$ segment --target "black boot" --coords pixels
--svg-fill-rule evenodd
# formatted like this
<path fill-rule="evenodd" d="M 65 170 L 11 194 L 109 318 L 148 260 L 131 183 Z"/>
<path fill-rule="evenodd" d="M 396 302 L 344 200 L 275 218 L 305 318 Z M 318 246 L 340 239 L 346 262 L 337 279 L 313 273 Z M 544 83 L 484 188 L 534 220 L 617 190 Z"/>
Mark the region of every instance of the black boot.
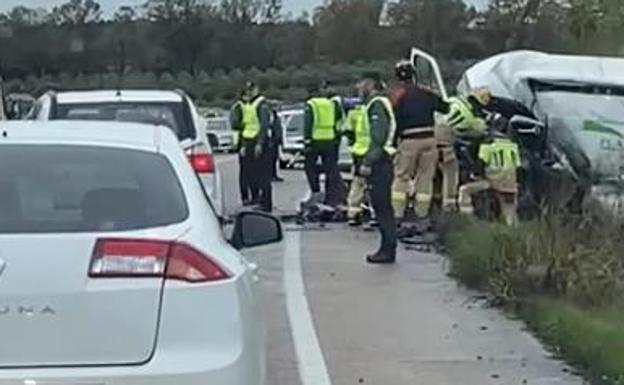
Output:
<path fill-rule="evenodd" d="M 381 251 L 380 251 L 372 255 L 368 255 L 366 258 L 366 261 L 371 264 L 391 264 L 395 263 L 396 259 L 396 255 L 391 255 L 385 252 Z"/>
<path fill-rule="evenodd" d="M 352 227 L 358 227 L 362 225 L 363 223 L 363 219 L 361 214 L 358 214 L 348 219 L 348 225 Z"/>

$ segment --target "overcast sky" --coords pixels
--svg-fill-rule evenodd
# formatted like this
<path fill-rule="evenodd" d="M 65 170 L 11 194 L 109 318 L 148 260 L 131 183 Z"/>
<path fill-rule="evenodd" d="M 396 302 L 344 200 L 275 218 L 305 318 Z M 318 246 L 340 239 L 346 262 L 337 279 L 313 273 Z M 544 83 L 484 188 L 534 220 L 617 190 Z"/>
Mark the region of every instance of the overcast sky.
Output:
<path fill-rule="evenodd" d="M 0 12 L 6 11 L 11 9 L 17 5 L 22 5 L 30 7 L 43 7 L 50 8 L 66 1 L 62 0 L 0 0 Z M 292 12 L 295 16 L 304 10 L 311 10 L 316 6 L 322 3 L 322 0 L 283 0 L 286 12 Z M 136 5 L 144 3 L 146 0 L 98 0 L 107 14 L 111 14 L 122 5 Z M 466 0 L 472 3 L 481 4 L 487 2 L 487 0 Z"/>

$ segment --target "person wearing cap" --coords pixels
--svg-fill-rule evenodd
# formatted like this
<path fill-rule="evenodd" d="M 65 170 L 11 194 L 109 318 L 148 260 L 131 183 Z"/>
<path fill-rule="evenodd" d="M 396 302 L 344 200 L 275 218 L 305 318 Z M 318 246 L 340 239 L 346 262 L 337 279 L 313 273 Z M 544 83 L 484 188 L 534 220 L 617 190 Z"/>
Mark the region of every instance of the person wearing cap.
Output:
<path fill-rule="evenodd" d="M 320 176 L 320 170 L 325 174 L 325 204 L 336 207 L 342 204 L 345 198 L 344 187 L 338 166 L 339 126 L 341 115 L 335 103 L 329 98 L 328 89 L 321 85 L 310 90 L 313 96 L 306 103 L 304 119 L 304 134 L 305 156 L 304 166 L 307 179 L 311 192 L 311 200 L 318 201 L 321 195 Z M 317 166 L 320 159 L 320 168 Z"/>
<path fill-rule="evenodd" d="M 399 223 L 404 222 L 407 207 L 409 203 L 411 186 L 413 180 L 414 196 L 414 210 L 421 228 L 429 227 L 429 213 L 434 191 L 434 180 L 439 157 L 434 130 L 436 111 L 446 114 L 449 110 L 448 104 L 440 97 L 431 91 L 416 84 L 416 75 L 414 67 L 409 60 L 400 60 L 395 67 L 395 72 L 398 82 L 391 90 L 389 95 L 395 112 L 397 124 L 396 140 L 398 145 L 398 150 L 395 161 L 394 178 L 392 189 L 392 201 L 396 218 Z M 399 236 L 408 236 L 411 232 L 411 228 L 404 224 L 399 230 Z"/>
<path fill-rule="evenodd" d="M 357 85 L 360 97 L 364 105 L 364 111 L 360 138 L 362 147 L 362 159 L 359 169 L 359 175 L 366 178 L 371 189 L 370 194 L 371 203 L 379 225 L 379 230 L 381 237 L 381 244 L 376 252 L 366 257 L 367 262 L 373 264 L 390 264 L 395 262 L 397 246 L 396 225 L 391 198 L 391 190 L 393 179 L 393 157 L 396 152 L 393 144 L 395 136 L 396 126 L 395 116 L 390 100 L 381 94 L 385 87 L 378 74 L 366 74 Z"/>
<path fill-rule="evenodd" d="M 263 211 L 272 211 L 271 163 L 270 148 L 271 111 L 265 99 L 260 93 L 259 88 L 252 82 L 247 82 L 241 93 L 240 100 L 235 103 L 230 114 L 232 128 L 238 132 L 239 140 L 240 173 L 239 178 L 243 204 L 259 205 Z"/>

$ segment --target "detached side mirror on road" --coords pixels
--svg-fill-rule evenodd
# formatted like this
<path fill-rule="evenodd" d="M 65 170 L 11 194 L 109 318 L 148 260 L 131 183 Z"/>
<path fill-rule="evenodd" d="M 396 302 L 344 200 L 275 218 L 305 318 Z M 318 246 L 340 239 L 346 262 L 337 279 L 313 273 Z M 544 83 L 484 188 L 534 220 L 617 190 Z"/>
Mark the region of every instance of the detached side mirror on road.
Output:
<path fill-rule="evenodd" d="M 230 244 L 237 249 L 256 247 L 281 242 L 283 239 L 283 231 L 280 221 L 272 215 L 264 213 L 251 211 L 246 211 L 238 214 L 235 220 L 233 233 Z"/>

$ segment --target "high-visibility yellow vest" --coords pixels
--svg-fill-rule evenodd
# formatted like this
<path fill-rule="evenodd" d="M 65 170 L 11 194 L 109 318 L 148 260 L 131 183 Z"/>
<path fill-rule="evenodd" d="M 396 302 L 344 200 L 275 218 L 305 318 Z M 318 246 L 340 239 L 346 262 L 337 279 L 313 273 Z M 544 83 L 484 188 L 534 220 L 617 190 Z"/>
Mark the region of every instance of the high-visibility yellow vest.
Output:
<path fill-rule="evenodd" d="M 375 96 L 368 104 L 362 108 L 362 113 L 363 117 L 361 127 L 356 128 L 356 142 L 353 153 L 358 156 L 364 156 L 369 151 L 371 142 L 371 129 L 369 116 L 371 107 L 377 102 L 382 102 L 390 118 L 390 125 L 387 139 L 383 149 L 390 155 L 396 154 L 396 149 L 394 146 L 394 139 L 396 131 L 396 120 L 391 102 L 387 97 L 379 96 Z"/>
<path fill-rule="evenodd" d="M 336 112 L 334 102 L 327 98 L 317 97 L 309 100 L 307 104 L 309 105 L 312 111 L 313 115 L 312 140 L 315 141 L 330 141 L 336 139 Z"/>
<path fill-rule="evenodd" d="M 394 155 L 397 151 L 394 145 L 394 140 L 395 138 L 397 125 L 393 107 L 390 99 L 384 96 L 375 96 L 369 103 L 367 107 L 367 111 L 366 115 L 367 119 L 365 120 L 369 126 L 368 130 L 370 133 L 370 123 L 368 118 L 370 115 L 370 109 L 375 102 L 380 101 L 382 102 L 388 114 L 390 120 L 389 125 L 390 125 L 388 135 L 386 139 L 386 143 L 384 145 L 384 150 L 390 155 Z"/>
<path fill-rule="evenodd" d="M 485 125 L 482 119 L 476 117 L 470 104 L 464 99 L 457 97 L 449 98 L 450 110 L 446 117 L 448 124 L 454 129 L 460 131 L 481 131 L 485 129 Z"/>
<path fill-rule="evenodd" d="M 493 171 L 501 171 L 514 170 L 521 166 L 519 146 L 508 138 L 496 138 L 490 143 L 485 143 L 479 146 L 479 157 L 487 166 L 487 168 Z"/>
<path fill-rule="evenodd" d="M 517 174 L 516 170 L 521 166 L 521 159 L 518 145 L 509 139 L 505 138 L 496 138 L 490 143 L 482 144 L 479 149 L 479 158 L 486 164 L 485 177 L 490 183 L 491 188 L 500 192 L 517 193 Z"/>
<path fill-rule="evenodd" d="M 356 107 L 350 111 L 347 117 L 347 124 L 349 129 L 353 131 L 355 140 L 351 148 L 351 152 L 356 156 L 364 156 L 369 149 L 371 138 L 370 139 L 369 125 L 365 123 L 367 119 L 366 112 L 366 106 L 361 105 Z"/>
<path fill-rule="evenodd" d="M 243 127 L 241 135 L 243 139 L 251 140 L 257 137 L 261 129 L 260 124 L 260 120 L 258 114 L 258 108 L 260 104 L 264 101 L 264 97 L 258 97 L 252 103 L 246 102 L 241 102 Z"/>

